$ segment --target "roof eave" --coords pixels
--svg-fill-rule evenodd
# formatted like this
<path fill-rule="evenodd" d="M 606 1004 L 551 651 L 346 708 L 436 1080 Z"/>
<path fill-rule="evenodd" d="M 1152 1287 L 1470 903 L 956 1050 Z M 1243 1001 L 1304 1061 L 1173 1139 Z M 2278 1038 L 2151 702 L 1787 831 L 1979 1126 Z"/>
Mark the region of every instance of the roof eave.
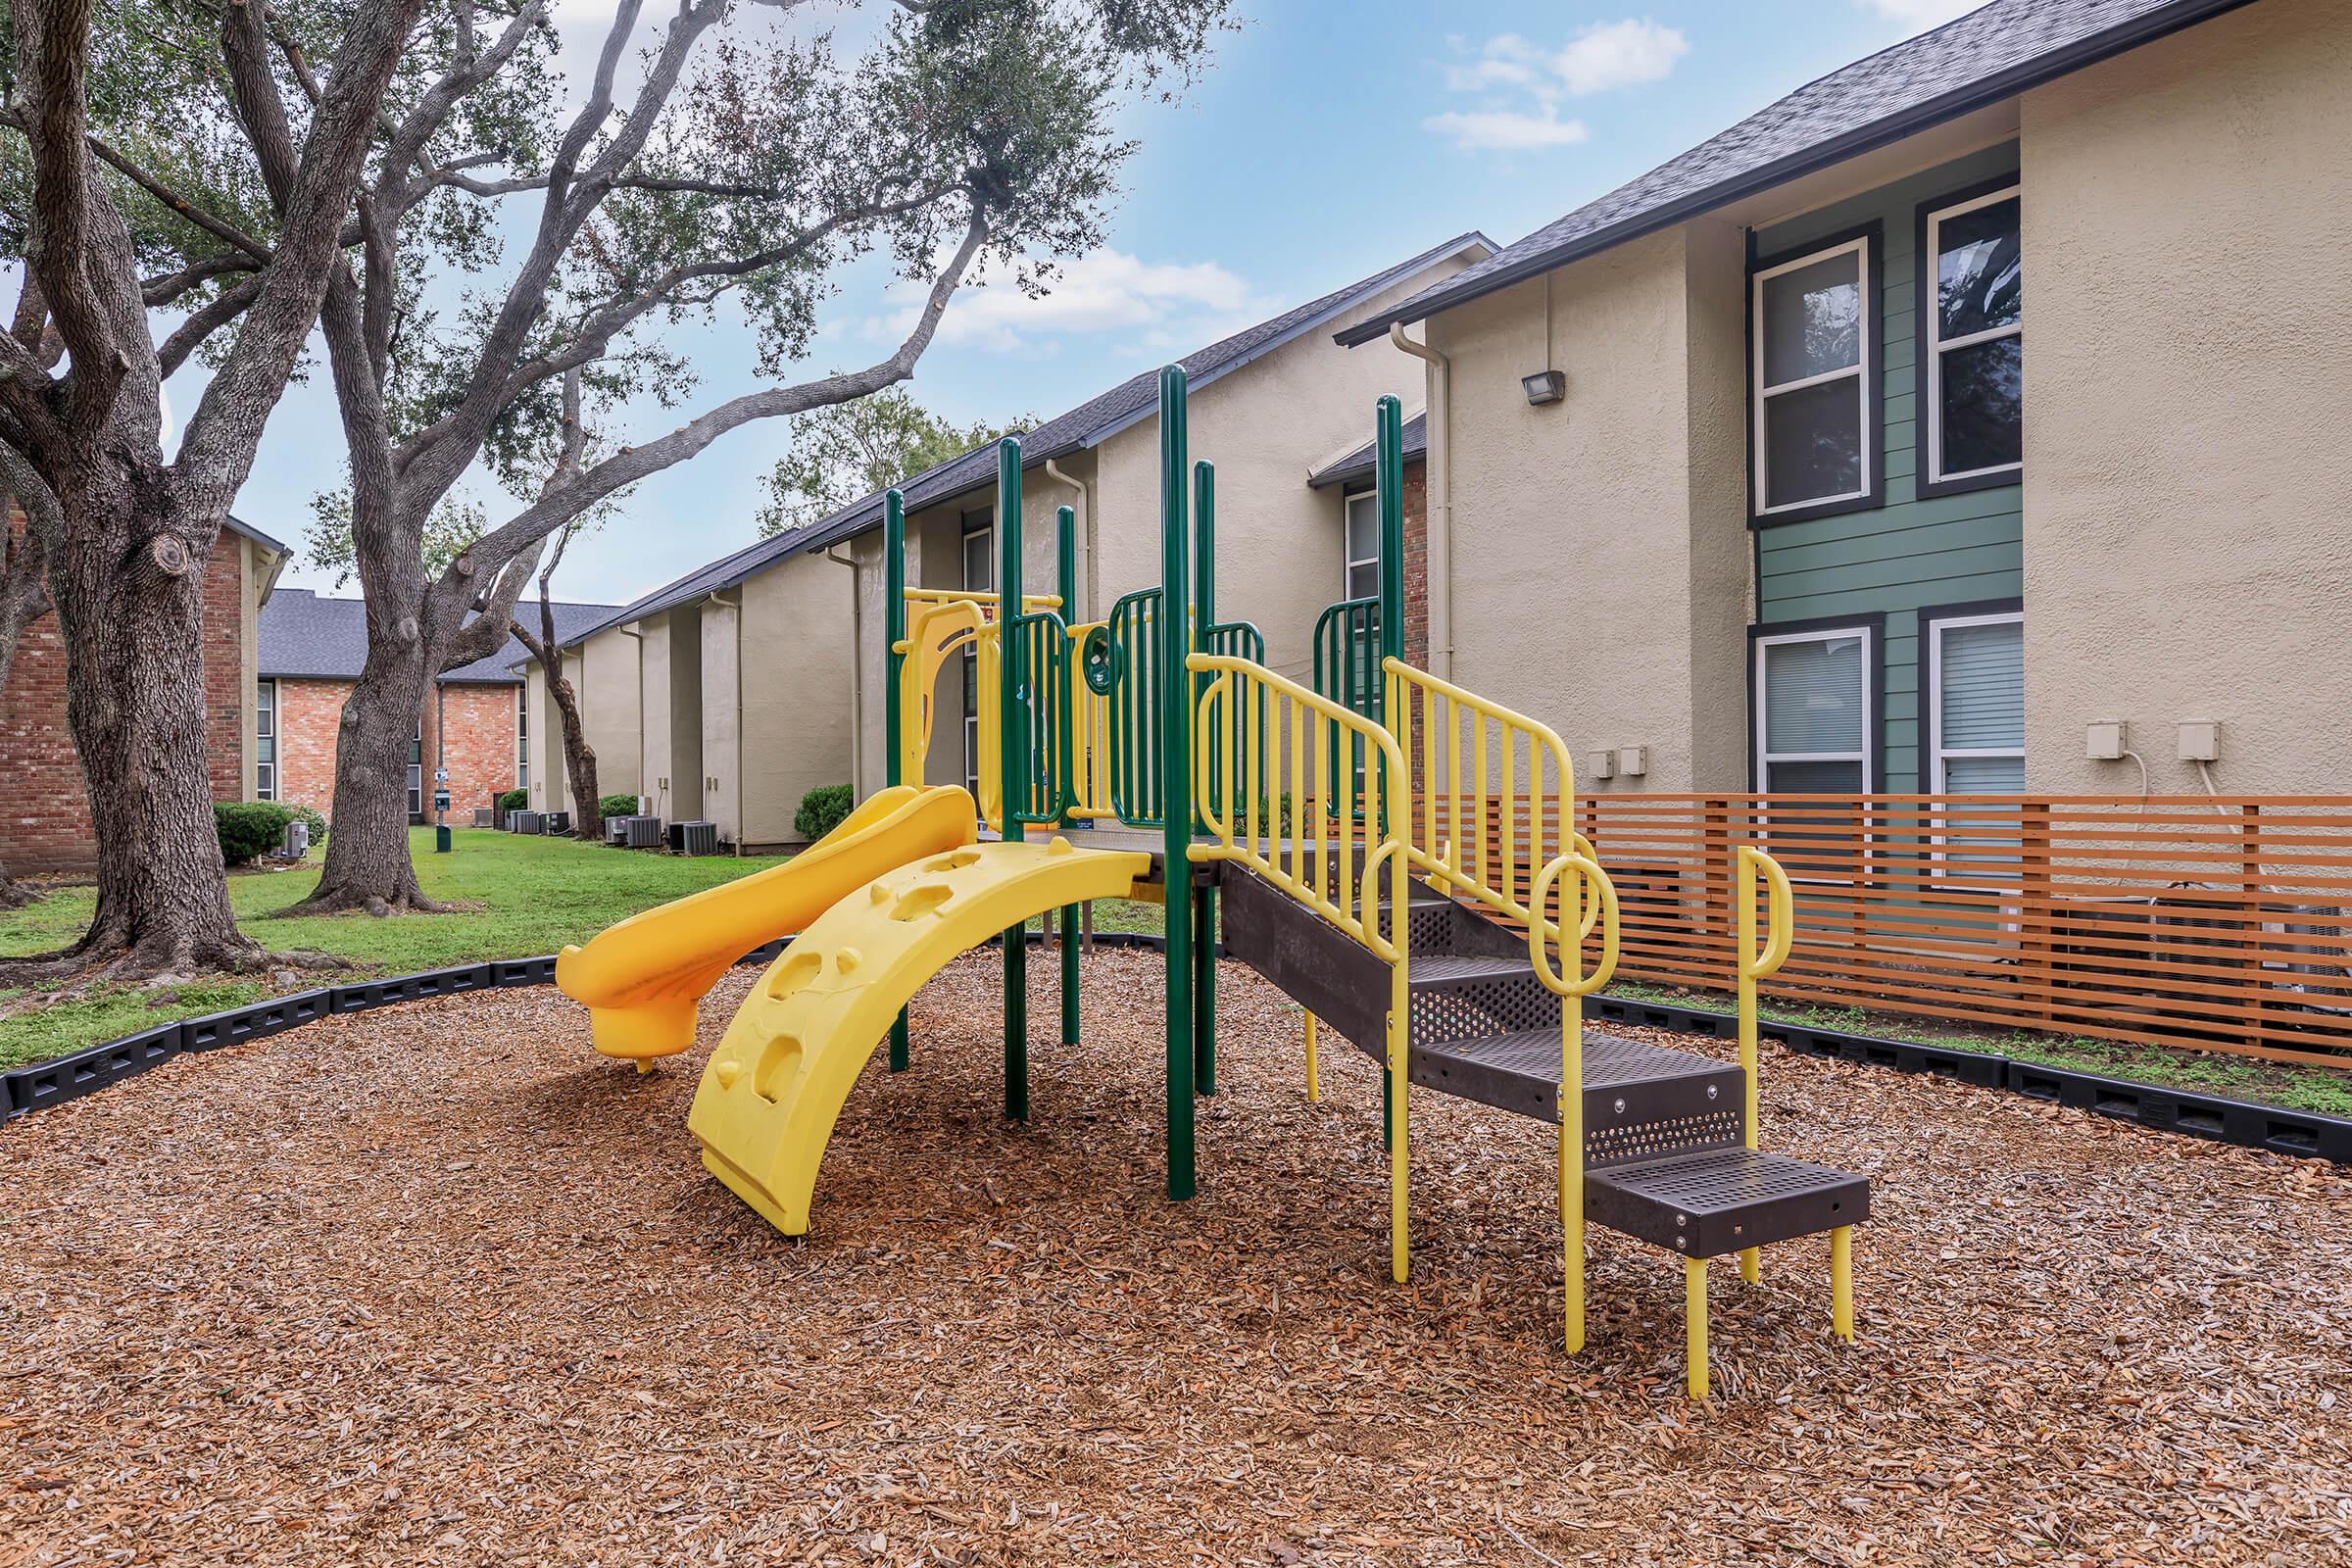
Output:
<path fill-rule="evenodd" d="M 1392 326 L 1413 323 L 1562 267 L 1929 129 L 2049 81 L 2245 5 L 2252 0 L 2180 0 L 1947 93 L 1569 242 L 1495 270 L 1454 295 L 1389 312 L 1333 335 L 1337 343 L 1350 348 L 1388 336 Z"/>

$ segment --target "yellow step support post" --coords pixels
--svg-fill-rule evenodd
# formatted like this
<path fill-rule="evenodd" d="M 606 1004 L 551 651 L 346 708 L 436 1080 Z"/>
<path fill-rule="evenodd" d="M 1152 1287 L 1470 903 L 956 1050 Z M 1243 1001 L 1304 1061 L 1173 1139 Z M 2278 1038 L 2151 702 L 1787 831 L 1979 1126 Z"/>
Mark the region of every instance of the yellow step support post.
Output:
<path fill-rule="evenodd" d="M 1851 1273 L 1851 1226 L 1838 1226 L 1832 1231 L 1832 1312 L 1834 1337 L 1842 1342 L 1851 1343 L 1855 1336 L 1854 1329 Z"/>
<path fill-rule="evenodd" d="M 1687 1394 L 1693 1399 L 1705 1398 L 1708 1392 L 1708 1344 L 1706 1260 L 1698 1257 L 1685 1257 L 1686 1290 Z"/>
<path fill-rule="evenodd" d="M 1304 1014 L 1304 1041 L 1306 1093 L 1310 1103 L 1320 1103 L 1317 1034 L 1317 1021 L 1311 1010 Z"/>
<path fill-rule="evenodd" d="M 1618 964 L 1620 936 L 1618 897 L 1611 879 L 1591 855 L 1573 852 L 1553 858 L 1541 869 L 1529 893 L 1529 946 L 1531 962 L 1540 980 L 1562 999 L 1562 1072 L 1559 1099 L 1558 1174 L 1560 1213 L 1563 1227 L 1564 1341 L 1567 1353 L 1575 1354 L 1585 1347 L 1584 1237 L 1583 998 L 1606 985 Z M 1569 870 L 1578 874 L 1578 894 L 1563 903 L 1561 922 L 1554 923 L 1545 913 L 1552 886 Z M 1602 952 L 1596 964 L 1587 972 L 1582 949 L 1596 925 L 1602 934 Z M 1565 973 L 1552 966 L 1547 950 L 1556 943 L 1566 961 Z"/>
<path fill-rule="evenodd" d="M 1736 850 L 1734 884 L 1738 945 L 1737 1009 L 1740 1064 L 1744 1077 L 1743 1124 L 1746 1148 L 1757 1148 L 1759 1103 L 1759 1048 L 1758 984 L 1778 970 L 1788 955 L 1792 940 L 1792 896 L 1786 873 L 1774 858 L 1749 844 Z M 1760 1282 L 1760 1249 L 1750 1248 L 1740 1251 L 1740 1275 L 1749 1284 Z M 1764 948 L 1757 948 L 1755 886 L 1761 877 L 1768 906 Z"/>

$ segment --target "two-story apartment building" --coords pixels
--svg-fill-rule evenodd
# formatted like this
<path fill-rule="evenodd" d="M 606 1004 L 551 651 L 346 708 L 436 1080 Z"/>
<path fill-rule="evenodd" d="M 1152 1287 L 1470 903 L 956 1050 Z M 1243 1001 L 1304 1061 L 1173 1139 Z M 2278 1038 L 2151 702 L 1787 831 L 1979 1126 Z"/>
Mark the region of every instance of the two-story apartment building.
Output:
<path fill-rule="evenodd" d="M 2332 720 L 2352 703 L 2352 8 L 2328 0 L 2002 0 L 1808 84 L 1697 147 L 1414 296 L 1339 329 L 1337 340 L 1385 353 L 1407 327 L 1427 345 L 1429 659 L 1437 671 L 1558 725 L 1592 791 L 2336 792 L 2352 774 L 2352 735 Z M 1640 747 L 1646 768 L 1606 767 Z"/>
<path fill-rule="evenodd" d="M 882 496 L 874 493 L 808 527 L 753 545 L 644 597 L 571 642 L 566 655 L 605 792 L 643 792 L 666 817 L 711 819 L 726 842 L 755 846 L 794 842 L 793 814 L 808 789 L 850 782 L 866 794 L 883 783 Z M 1259 625 L 1275 668 L 1304 675 L 1317 612 L 1347 593 L 1378 538 L 1372 509 L 1360 496 L 1370 467 L 1348 461 L 1369 432 L 1376 400 L 1393 393 L 1419 407 L 1420 362 L 1393 347 L 1345 352 L 1328 334 L 1387 310 L 1492 254 L 1492 242 L 1467 232 L 1187 356 L 1191 451 L 1218 466 L 1220 614 Z M 1159 467 L 1155 371 L 1146 370 L 1022 434 L 1025 576 L 1033 593 L 1053 585 L 1056 508 L 1076 512 L 1078 597 L 1071 619 L 1101 618 L 1120 595 L 1159 580 Z M 909 582 L 919 587 L 992 589 L 998 452 L 989 445 L 905 480 Z M 552 709 L 535 715 L 534 806 L 563 805 L 561 746 Z M 974 764 L 970 747 L 949 743 L 932 748 L 935 782 L 962 782 Z M 969 700 L 964 671 L 947 670 L 937 700 L 950 715 Z M 548 701 L 534 671 L 531 703 Z"/>

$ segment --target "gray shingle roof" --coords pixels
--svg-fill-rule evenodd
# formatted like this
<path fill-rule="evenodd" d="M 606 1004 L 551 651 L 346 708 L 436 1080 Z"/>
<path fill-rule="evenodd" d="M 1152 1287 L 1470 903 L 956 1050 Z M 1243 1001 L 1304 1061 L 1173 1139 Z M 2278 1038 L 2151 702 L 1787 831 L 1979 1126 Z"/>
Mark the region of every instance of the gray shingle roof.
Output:
<path fill-rule="evenodd" d="M 2036 84 L 2236 7 L 2250 0 L 1996 0 L 1981 9 L 1810 82 L 1699 145 L 1370 319 L 1336 334 L 1340 343 L 1354 345 L 1386 334 L 1392 323 L 1416 321 L 1459 304 L 2007 98 Z"/>
<path fill-rule="evenodd" d="M 1375 442 L 1368 442 L 1353 452 L 1310 475 L 1308 482 L 1309 488 L 1320 488 L 1371 479 L 1374 475 L 1376 460 Z M 1427 414 L 1420 414 L 1404 422 L 1401 430 L 1403 459 L 1407 462 L 1425 458 L 1427 449 Z"/>
<path fill-rule="evenodd" d="M 365 661 L 367 642 L 364 602 L 360 599 L 322 596 L 311 590 L 279 588 L 257 615 L 257 660 L 259 676 L 357 680 Z M 520 678 L 509 667 L 530 657 L 520 642 L 511 636 L 498 653 L 449 671 L 442 679 L 453 684 L 517 684 Z M 559 637 L 567 641 L 577 629 L 601 620 L 612 614 L 612 606 L 557 602 L 554 606 Z M 520 607 L 536 621 L 536 602 Z"/>
<path fill-rule="evenodd" d="M 1369 276 L 1260 322 L 1181 359 L 1192 388 L 1199 388 L 1294 340 L 1359 303 L 1445 258 L 1474 247 L 1492 253 L 1494 242 L 1473 229 Z M 578 634 L 582 637 L 638 619 L 742 582 L 789 555 L 821 550 L 880 524 L 884 495 L 877 490 L 804 528 L 760 541 L 647 595 Z M 1156 413 L 1157 369 L 1139 374 L 1021 434 L 1024 470 L 1094 446 Z M 994 442 L 964 452 L 900 483 L 908 514 L 993 483 L 998 463 Z"/>
<path fill-rule="evenodd" d="M 290 554 L 290 547 L 230 514 L 223 518 L 224 526 L 256 542 L 273 554 L 282 557 Z"/>

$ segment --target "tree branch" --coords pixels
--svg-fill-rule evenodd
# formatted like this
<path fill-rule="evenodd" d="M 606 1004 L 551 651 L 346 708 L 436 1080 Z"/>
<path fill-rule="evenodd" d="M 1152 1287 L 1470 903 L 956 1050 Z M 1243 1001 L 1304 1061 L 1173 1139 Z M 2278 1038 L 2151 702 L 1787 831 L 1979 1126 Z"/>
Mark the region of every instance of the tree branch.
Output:
<path fill-rule="evenodd" d="M 256 264 L 267 264 L 272 255 L 269 247 L 234 224 L 186 200 L 93 133 L 86 136 L 86 143 L 101 161 L 116 169 L 170 211 L 208 233 L 247 254 Z M 250 5 L 233 7 L 232 14 L 242 14 L 250 10 Z"/>
<path fill-rule="evenodd" d="M 699 454 L 722 434 L 756 419 L 789 415 L 864 396 L 906 378 L 934 336 L 947 305 L 989 233 L 985 214 L 975 209 L 958 251 L 934 283 L 913 330 L 890 357 L 867 368 L 787 387 L 747 394 L 724 403 L 651 443 L 623 449 L 585 470 L 576 480 L 551 491 L 477 543 L 476 553 L 493 561 L 538 540 L 616 491 Z"/>

